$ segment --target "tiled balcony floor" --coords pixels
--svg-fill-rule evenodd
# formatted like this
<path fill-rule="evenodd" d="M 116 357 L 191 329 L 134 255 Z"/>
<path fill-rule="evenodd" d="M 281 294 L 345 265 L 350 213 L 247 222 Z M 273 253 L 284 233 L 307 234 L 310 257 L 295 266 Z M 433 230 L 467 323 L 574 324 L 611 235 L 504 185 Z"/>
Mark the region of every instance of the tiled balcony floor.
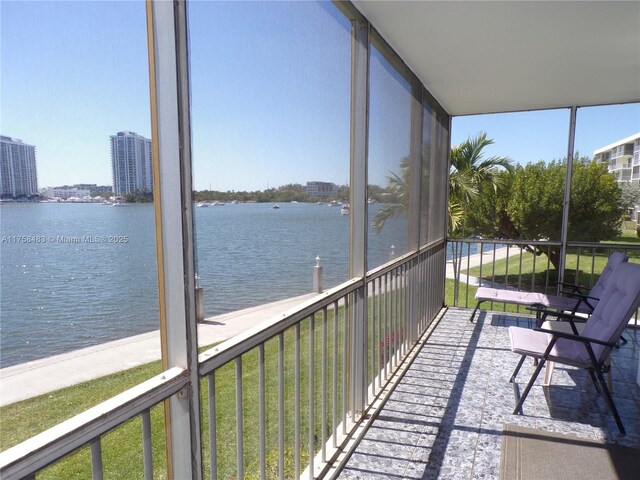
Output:
<path fill-rule="evenodd" d="M 588 439 L 640 448 L 640 387 L 637 382 L 640 353 L 640 330 L 628 329 L 625 335 L 630 342 L 613 353 L 614 398 L 627 432 L 627 436 L 621 436 L 603 399 L 595 390 L 586 371 L 556 366 L 551 387 L 542 387 L 543 371 L 524 404 L 524 416 L 512 415 L 515 404 L 513 387 L 508 381 L 519 357 L 509 350 L 508 325 L 528 326 L 529 320 L 495 312 L 482 312 L 474 325 L 468 322 L 472 310 L 450 308 L 442 319 L 394 391 L 341 473 L 340 479 L 498 479 L 503 425 L 508 423 L 544 430 L 571 434 Z M 521 391 L 529 379 L 534 367 L 528 359 L 517 378 Z"/>

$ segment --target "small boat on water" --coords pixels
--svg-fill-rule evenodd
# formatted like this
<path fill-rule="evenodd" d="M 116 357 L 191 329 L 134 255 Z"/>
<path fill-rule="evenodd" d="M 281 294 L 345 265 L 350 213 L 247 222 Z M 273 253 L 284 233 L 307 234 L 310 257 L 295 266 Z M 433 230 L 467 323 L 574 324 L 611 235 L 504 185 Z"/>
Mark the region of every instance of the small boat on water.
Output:
<path fill-rule="evenodd" d="M 116 202 L 111 205 L 111 206 L 116 207 L 124 207 L 128 205 L 125 203 L 120 202 Z"/>
<path fill-rule="evenodd" d="M 215 200 L 212 204 L 212 206 L 224 206 L 225 204 L 224 202 L 216 201 Z"/>
<path fill-rule="evenodd" d="M 280 206 L 277 204 L 276 204 L 272 206 L 272 209 L 280 209 Z"/>
<path fill-rule="evenodd" d="M 329 204 L 329 206 L 334 207 L 336 207 L 340 205 L 337 200 L 332 200 Z"/>
<path fill-rule="evenodd" d="M 349 204 L 344 203 L 340 211 L 340 214 L 343 215 L 349 215 L 350 211 L 350 207 Z"/>
<path fill-rule="evenodd" d="M 201 202 L 196 205 L 197 208 L 204 208 L 210 206 L 208 205 L 210 204 Z"/>
<path fill-rule="evenodd" d="M 235 204 L 234 205 L 238 204 L 238 200 L 234 200 L 236 199 L 232 200 L 231 204 Z"/>

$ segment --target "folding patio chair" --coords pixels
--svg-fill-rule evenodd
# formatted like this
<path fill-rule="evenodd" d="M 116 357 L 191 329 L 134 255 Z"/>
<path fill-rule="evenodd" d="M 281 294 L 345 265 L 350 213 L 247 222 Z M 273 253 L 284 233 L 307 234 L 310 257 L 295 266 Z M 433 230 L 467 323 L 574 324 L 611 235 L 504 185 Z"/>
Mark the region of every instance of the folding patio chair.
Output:
<path fill-rule="evenodd" d="M 477 304 L 470 318 L 472 323 L 481 303 L 486 301 L 506 303 L 538 308 L 544 308 L 577 313 L 591 314 L 604 291 L 609 276 L 616 266 L 628 261 L 628 256 L 620 252 L 614 252 L 610 256 L 599 278 L 589 291 L 584 287 L 566 283 L 560 283 L 563 295 L 547 295 L 542 293 L 526 291 L 481 287 L 477 289 L 475 296 Z"/>
<path fill-rule="evenodd" d="M 522 406 L 545 362 L 550 361 L 561 364 L 587 369 L 597 390 L 601 391 L 621 433 L 625 433 L 623 425 L 603 376 L 609 354 L 633 315 L 640 305 L 640 264 L 621 263 L 611 273 L 601 297 L 587 321 L 580 335 L 574 323 L 575 316 L 561 312 L 553 312 L 556 316 L 570 322 L 573 333 L 549 329 L 539 328 L 531 329 L 519 327 L 509 327 L 512 352 L 522 355 L 509 382 L 515 382 L 516 377 L 526 357 L 532 357 L 539 360 L 530 380 L 520 397 L 516 394 L 517 403 L 513 414 L 522 413 Z"/>

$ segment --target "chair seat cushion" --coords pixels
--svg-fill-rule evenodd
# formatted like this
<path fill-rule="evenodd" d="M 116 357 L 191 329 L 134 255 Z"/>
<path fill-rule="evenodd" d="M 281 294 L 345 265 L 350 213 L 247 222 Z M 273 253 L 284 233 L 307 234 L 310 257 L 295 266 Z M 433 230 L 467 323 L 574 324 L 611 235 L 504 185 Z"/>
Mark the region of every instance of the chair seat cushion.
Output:
<path fill-rule="evenodd" d="M 479 287 L 476 292 L 475 297 L 476 301 L 488 301 L 529 306 L 541 305 L 547 308 L 563 311 L 573 311 L 578 303 L 578 299 L 573 297 L 567 297 L 551 295 L 547 295 L 542 293 L 516 290 L 500 289 L 485 287 Z M 592 309 L 581 301 L 576 311 L 582 313 L 591 313 Z"/>
<path fill-rule="evenodd" d="M 536 305 L 544 305 L 544 295 L 536 292 L 528 292 L 524 291 L 499 289 L 484 287 L 479 287 L 476 292 L 475 297 L 476 301 L 490 301 L 506 303 L 512 303 L 531 306 Z"/>
<path fill-rule="evenodd" d="M 542 357 L 549 344 L 553 336 L 547 333 L 541 332 L 526 328 L 511 326 L 509 330 L 511 349 L 514 353 L 540 358 Z M 552 349 L 547 360 L 556 361 L 582 368 L 587 368 L 590 364 L 589 356 L 583 343 L 567 339 L 559 339 Z M 565 328 L 559 328 L 561 331 Z"/>

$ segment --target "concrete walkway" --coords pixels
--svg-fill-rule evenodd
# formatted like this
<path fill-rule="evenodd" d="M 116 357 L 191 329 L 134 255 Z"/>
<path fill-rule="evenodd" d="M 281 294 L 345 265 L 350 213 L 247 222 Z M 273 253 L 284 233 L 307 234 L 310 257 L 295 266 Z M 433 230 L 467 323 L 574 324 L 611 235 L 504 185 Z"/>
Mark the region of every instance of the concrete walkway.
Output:
<path fill-rule="evenodd" d="M 469 255 L 469 257 L 463 256 L 461 262 L 461 269 L 462 271 L 479 266 L 481 264 L 490 266 L 493 262 L 495 258 L 495 261 L 507 258 L 507 250 L 509 250 L 509 257 L 520 254 L 519 248 L 509 248 L 505 247 L 495 250 L 495 256 L 493 250 L 479 254 Z M 494 287 L 493 281 L 485 280 L 480 281 L 478 277 L 468 276 L 462 273 L 459 276 L 461 283 L 467 284 L 474 286 L 479 286 Z M 446 266 L 446 278 L 455 279 L 453 264 L 453 260 L 448 260 Z"/>
<path fill-rule="evenodd" d="M 159 330 L 150 332 L 29 362 L 22 364 L 0 369 L 0 407 L 19 401 L 30 398 L 155 361 L 161 359 Z M 208 318 L 198 325 L 198 342 L 201 347 L 228 339 L 252 327 L 278 316 L 317 295 L 315 293 L 297 297 Z"/>

